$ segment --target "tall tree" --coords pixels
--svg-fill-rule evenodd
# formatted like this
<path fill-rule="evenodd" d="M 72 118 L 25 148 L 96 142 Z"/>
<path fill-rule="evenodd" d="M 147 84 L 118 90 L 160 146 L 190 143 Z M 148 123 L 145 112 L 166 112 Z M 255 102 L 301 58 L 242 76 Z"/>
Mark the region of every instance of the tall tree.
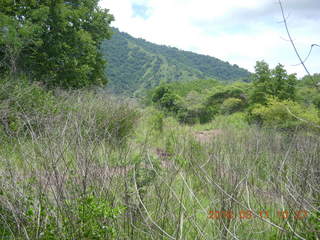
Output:
<path fill-rule="evenodd" d="M 8 0 L 0 0 L 0 38 L 4 37 L 5 41 L 0 41 L 0 58 L 4 60 L 11 54 L 14 61 L 14 67 L 10 64 L 0 66 L 0 71 L 15 72 L 22 72 L 37 80 L 45 83 L 48 87 L 79 88 L 99 84 L 106 84 L 107 81 L 104 75 L 105 62 L 100 52 L 100 47 L 102 40 L 110 38 L 112 32 L 110 26 L 113 16 L 98 6 L 98 0 L 71 0 L 67 1 L 61 0 L 24 0 L 20 1 Z M 18 50 L 11 51 L 12 48 Z"/>
<path fill-rule="evenodd" d="M 263 61 L 258 61 L 256 64 L 253 84 L 254 88 L 250 98 L 252 103 L 256 103 L 265 104 L 268 96 L 276 97 L 280 100 L 295 100 L 296 91 L 295 93 L 297 83 L 297 79 L 295 74 L 288 75 L 286 70 L 285 70 L 283 65 L 279 64 L 273 69 L 270 69 L 268 64 Z"/>
<path fill-rule="evenodd" d="M 266 101 L 266 94 L 268 94 L 268 86 L 270 83 L 271 75 L 271 71 L 268 64 L 266 62 L 262 61 L 257 61 L 255 67 L 255 73 L 253 76 L 253 87 L 254 85 L 253 91 L 250 98 L 251 102 L 256 103 L 260 103 L 264 104 Z"/>
<path fill-rule="evenodd" d="M 275 69 L 274 69 L 270 72 L 272 73 L 271 80 L 272 87 L 271 88 L 270 95 L 275 96 L 279 99 L 282 100 L 295 100 L 296 92 L 297 79 L 295 74 L 292 74 L 288 75 L 286 70 L 285 70 L 283 65 L 279 64 L 278 64 Z"/>

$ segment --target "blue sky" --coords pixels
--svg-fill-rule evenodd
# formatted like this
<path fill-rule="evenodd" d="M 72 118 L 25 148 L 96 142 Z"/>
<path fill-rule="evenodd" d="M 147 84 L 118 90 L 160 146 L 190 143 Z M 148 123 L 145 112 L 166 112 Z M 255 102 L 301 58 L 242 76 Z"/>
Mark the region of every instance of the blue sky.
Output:
<path fill-rule="evenodd" d="M 278 63 L 282 63 L 290 73 L 297 73 L 299 77 L 305 75 L 302 65 L 296 66 L 299 62 L 288 39 L 282 20 L 279 5 L 276 0 L 157 0 L 102 0 L 100 6 L 108 9 L 116 17 L 112 25 L 136 37 L 142 38 L 155 43 L 176 47 L 180 49 L 192 51 L 202 54 L 213 56 L 253 71 L 256 60 L 265 60 L 272 68 Z M 303 58 L 308 54 L 311 44 L 320 44 L 320 0 L 282 0 L 285 10 L 289 27 L 297 47 Z M 320 48 L 316 46 L 306 64 L 312 74 L 320 71 Z"/>
<path fill-rule="evenodd" d="M 135 3 L 132 4 L 132 9 L 133 13 L 132 16 L 135 17 L 142 18 L 146 20 L 151 16 L 148 14 L 148 10 L 149 10 L 147 6 L 143 4 Z"/>

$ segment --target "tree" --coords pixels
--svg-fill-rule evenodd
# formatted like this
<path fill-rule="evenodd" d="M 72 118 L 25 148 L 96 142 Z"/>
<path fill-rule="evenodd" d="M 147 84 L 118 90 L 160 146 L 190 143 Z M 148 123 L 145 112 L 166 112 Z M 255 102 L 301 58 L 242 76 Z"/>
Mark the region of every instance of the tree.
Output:
<path fill-rule="evenodd" d="M 172 89 L 165 85 L 164 85 L 157 87 L 152 97 L 152 102 L 156 104 L 162 109 L 167 110 L 167 111 L 177 113 L 181 107 L 180 100 L 179 96 L 175 94 L 172 90 Z"/>
<path fill-rule="evenodd" d="M 111 37 L 111 29 L 109 25 L 113 20 L 113 16 L 109 14 L 107 10 L 100 9 L 98 6 L 98 0 L 71 0 L 67 1 L 61 0 L 25 0 L 21 1 L 7 0 L 0 0 L 0 45 L 0 57 L 4 63 L 9 58 L 14 59 L 8 64 L 4 64 L 0 65 L 0 71 L 5 72 L 23 73 L 38 81 L 44 82 L 47 87 L 79 88 L 97 84 L 106 84 L 107 81 L 104 75 L 105 62 L 100 52 L 100 46 L 102 41 Z"/>
<path fill-rule="evenodd" d="M 255 103 L 266 104 L 267 99 L 269 96 L 276 97 L 280 100 L 295 100 L 295 92 L 297 81 L 296 75 L 292 74 L 288 75 L 286 70 L 285 70 L 283 65 L 278 64 L 275 69 L 270 69 L 268 64 L 263 61 L 258 61 L 255 67 L 255 71 L 253 83 L 253 90 L 250 97 L 251 103 Z"/>
<path fill-rule="evenodd" d="M 297 83 L 297 79 L 295 74 L 292 74 L 288 75 L 283 65 L 279 64 L 278 64 L 275 69 L 272 70 L 271 83 L 272 81 L 273 88 L 271 88 L 271 93 L 270 95 L 274 96 L 281 100 L 294 100 L 296 92 L 295 93 Z"/>

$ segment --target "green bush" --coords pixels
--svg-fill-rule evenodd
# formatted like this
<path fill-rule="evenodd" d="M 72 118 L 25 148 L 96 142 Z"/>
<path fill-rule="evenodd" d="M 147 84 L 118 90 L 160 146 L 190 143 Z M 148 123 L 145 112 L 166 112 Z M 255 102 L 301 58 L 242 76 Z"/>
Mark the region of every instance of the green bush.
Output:
<path fill-rule="evenodd" d="M 133 132 L 140 116 L 140 113 L 136 107 L 132 107 L 133 103 L 126 101 L 120 101 L 102 94 L 87 93 L 81 92 L 83 93 L 69 97 L 67 105 L 71 106 L 71 110 L 75 113 L 71 115 L 76 119 L 72 120 L 81 128 L 82 135 L 92 140 L 106 140 L 115 144 L 121 144 L 126 142 L 126 140 Z"/>
<path fill-rule="evenodd" d="M 90 239 L 94 240 L 105 239 L 113 239 L 116 233 L 116 229 L 112 226 L 111 221 L 115 219 L 121 212 L 121 208 L 112 208 L 108 202 L 104 198 L 100 198 L 90 195 L 78 201 L 77 208 L 75 212 L 79 220 L 80 225 L 78 236 L 81 236 L 81 239 Z M 69 207 L 75 207 L 73 205 Z"/>
<path fill-rule="evenodd" d="M 222 104 L 226 99 L 231 98 L 236 98 L 245 101 L 247 100 L 248 84 L 240 83 L 236 82 L 236 83 L 224 86 L 217 87 L 213 89 L 213 91 L 209 96 L 206 101 L 206 106 L 218 105 Z"/>
<path fill-rule="evenodd" d="M 2 79 L 0 82 L 0 113 L 2 129 L 2 133 L 12 136 L 24 135 L 28 133 L 32 130 L 32 132 L 39 132 L 43 130 L 45 124 L 53 114 L 56 114 L 59 110 L 56 99 L 51 92 L 45 90 L 35 83 L 32 84 L 22 77 L 20 80 Z"/>
<path fill-rule="evenodd" d="M 6 208 L 0 206 L 0 235 L 1 239 L 23 239 L 27 236 L 31 239 L 56 240 L 61 239 L 90 239 L 94 240 L 107 239 L 115 239 L 117 232 L 114 223 L 125 207 L 112 207 L 110 203 L 104 198 L 90 195 L 70 201 L 66 201 L 64 205 L 56 206 L 50 203 L 48 199 L 42 202 L 31 194 L 27 193 L 29 195 L 23 206 L 18 206 L 20 207 L 18 215 Z M 21 226 L 17 226 L 17 221 L 20 221 Z M 34 205 L 38 202 L 39 206 Z"/>
<path fill-rule="evenodd" d="M 162 112 L 153 109 L 153 111 L 151 111 L 150 116 L 148 120 L 148 123 L 151 127 L 153 129 L 160 132 L 160 134 L 163 130 L 164 120 L 164 114 Z"/>
<path fill-rule="evenodd" d="M 224 114 L 231 114 L 235 112 L 241 111 L 243 109 L 244 105 L 243 101 L 241 99 L 237 98 L 227 98 L 222 104 L 220 108 L 221 113 Z"/>
<path fill-rule="evenodd" d="M 180 110 L 177 115 L 178 120 L 180 123 L 189 124 L 195 124 L 199 122 L 199 120 L 198 115 L 196 110 L 194 110 L 182 109 L 184 110 Z"/>
<path fill-rule="evenodd" d="M 156 104 L 159 108 L 168 112 L 175 113 L 177 113 L 181 107 L 181 100 L 179 96 L 174 93 L 173 93 L 172 89 L 165 85 L 161 86 L 160 86 L 157 88 L 155 90 L 152 97 L 152 102 Z"/>
<path fill-rule="evenodd" d="M 177 115 L 177 117 L 180 123 L 188 124 L 192 124 L 201 123 L 201 124 L 206 123 L 212 120 L 214 116 L 217 112 L 217 110 L 212 107 L 206 107 L 202 105 L 198 105 L 191 108 L 180 109 Z"/>
<path fill-rule="evenodd" d="M 317 109 L 311 106 L 308 108 L 305 107 L 296 102 L 289 100 L 285 100 L 281 101 L 276 98 L 268 98 L 267 105 L 256 104 L 251 108 L 248 116 L 248 120 L 252 123 L 253 122 L 265 127 L 271 127 L 284 130 L 292 130 L 296 128 L 320 128 L 320 121 Z"/>
<path fill-rule="evenodd" d="M 172 93 L 165 93 L 161 99 L 160 99 L 159 103 L 160 107 L 170 112 L 178 113 L 176 112 L 178 112 L 180 108 L 179 103 L 179 97 L 176 95 Z"/>

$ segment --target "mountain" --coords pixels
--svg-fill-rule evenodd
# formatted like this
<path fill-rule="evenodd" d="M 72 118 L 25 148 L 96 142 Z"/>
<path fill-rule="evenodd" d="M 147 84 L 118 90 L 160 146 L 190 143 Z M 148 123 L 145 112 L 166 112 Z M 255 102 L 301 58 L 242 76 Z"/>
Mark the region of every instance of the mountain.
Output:
<path fill-rule="evenodd" d="M 154 44 L 139 38 L 135 38 L 126 33 L 121 32 L 114 28 L 114 33 L 111 39 L 104 41 L 101 47 L 102 52 L 107 61 L 106 73 L 109 80 L 108 87 L 112 92 L 117 93 L 130 95 L 135 94 L 141 94 L 144 90 L 152 88 L 156 86 L 161 82 L 186 81 L 192 80 L 213 78 L 224 81 L 230 81 L 242 78 L 248 78 L 250 74 L 247 70 L 220 60 L 216 58 L 187 51 L 183 51 L 176 48 Z"/>

